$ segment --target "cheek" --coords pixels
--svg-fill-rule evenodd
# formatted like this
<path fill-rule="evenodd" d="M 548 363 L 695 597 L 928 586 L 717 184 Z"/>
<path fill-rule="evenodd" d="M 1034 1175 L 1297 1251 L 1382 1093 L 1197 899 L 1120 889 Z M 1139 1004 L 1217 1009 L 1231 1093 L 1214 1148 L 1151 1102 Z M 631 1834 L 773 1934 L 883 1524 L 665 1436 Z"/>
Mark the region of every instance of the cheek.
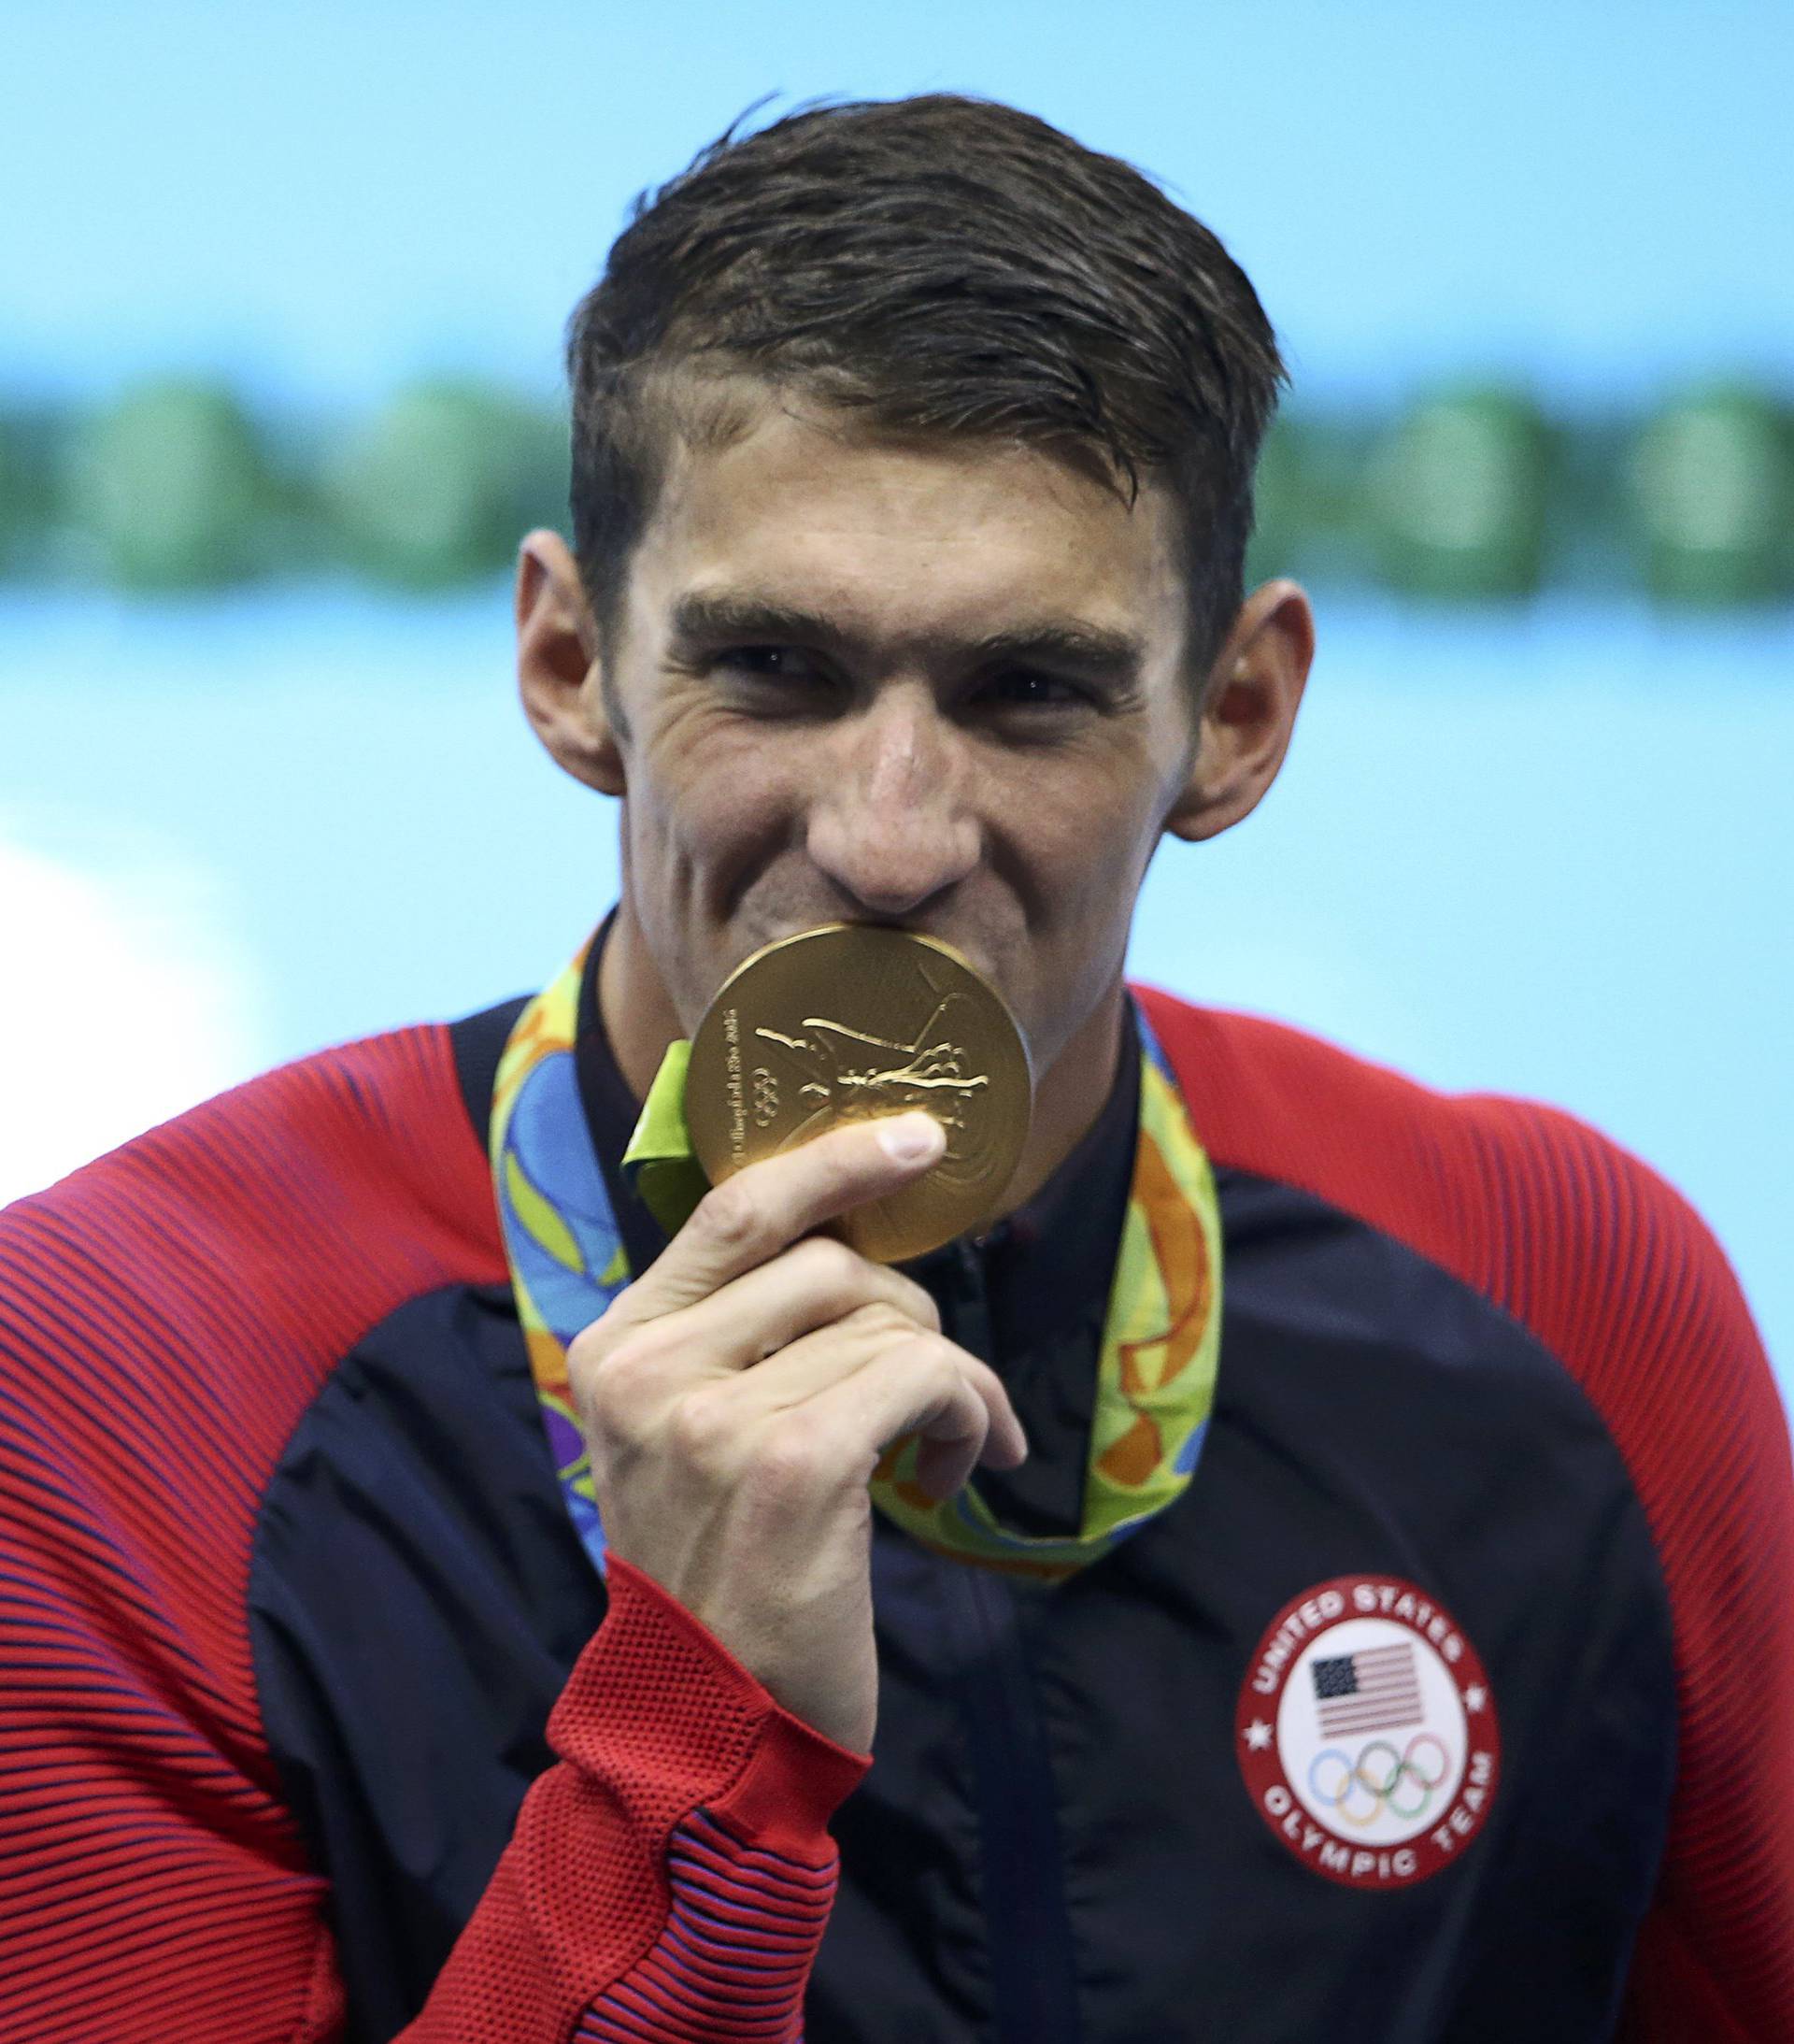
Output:
<path fill-rule="evenodd" d="M 729 891 L 732 878 L 788 835 L 796 794 L 789 766 L 771 747 L 731 744 L 716 736 L 673 731 L 648 750 L 630 781 L 627 825 L 636 879 L 653 892 L 709 896 Z"/>
<path fill-rule="evenodd" d="M 1045 906 L 1055 920 L 1068 922 L 1104 918 L 1110 911 L 1123 920 L 1131 912 L 1132 888 L 1159 836 L 1157 793 L 1140 771 L 1091 771 L 1087 764 L 1083 771 L 1054 764 L 1022 777 L 1005 797 L 1003 833 L 1046 894 Z"/>

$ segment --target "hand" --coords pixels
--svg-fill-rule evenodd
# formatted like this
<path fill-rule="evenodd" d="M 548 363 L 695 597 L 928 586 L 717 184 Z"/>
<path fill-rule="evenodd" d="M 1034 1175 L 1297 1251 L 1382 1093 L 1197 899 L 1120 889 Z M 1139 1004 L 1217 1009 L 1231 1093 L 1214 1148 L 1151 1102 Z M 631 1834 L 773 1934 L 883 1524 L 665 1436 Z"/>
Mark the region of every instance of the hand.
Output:
<path fill-rule="evenodd" d="M 710 1192 L 660 1259 L 569 1347 L 570 1384 L 588 1444 L 607 1547 L 652 1577 L 726 1645 L 786 1708 L 843 1746 L 868 1751 L 876 1721 L 876 1683 L 869 1575 L 870 1478 L 886 1445 L 911 1431 L 922 1436 L 918 1479 L 935 1497 L 952 1494 L 980 1461 L 1006 1469 L 1025 1459 L 1026 1441 L 1001 1381 L 986 1365 L 942 1336 L 933 1299 L 909 1279 L 815 1231 L 834 1217 L 917 1178 L 940 1156 L 945 1136 L 929 1115 L 915 1113 L 840 1128 L 738 1173 Z"/>

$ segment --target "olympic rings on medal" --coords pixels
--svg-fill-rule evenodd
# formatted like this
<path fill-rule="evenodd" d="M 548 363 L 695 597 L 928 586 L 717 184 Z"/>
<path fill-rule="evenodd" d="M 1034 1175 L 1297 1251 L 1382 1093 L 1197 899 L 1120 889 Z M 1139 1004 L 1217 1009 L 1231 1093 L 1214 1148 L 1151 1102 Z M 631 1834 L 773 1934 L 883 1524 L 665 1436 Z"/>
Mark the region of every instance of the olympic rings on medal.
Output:
<path fill-rule="evenodd" d="M 1406 1822 L 1423 1816 L 1450 1770 L 1450 1759 L 1443 1741 L 1431 1733 L 1422 1732 L 1411 1737 L 1403 1752 L 1386 1738 L 1371 1739 L 1352 1761 L 1340 1747 L 1326 1748 L 1315 1756 L 1308 1770 L 1308 1786 L 1317 1801 L 1330 1805 L 1343 1822 L 1363 1828 L 1385 1812 Z"/>

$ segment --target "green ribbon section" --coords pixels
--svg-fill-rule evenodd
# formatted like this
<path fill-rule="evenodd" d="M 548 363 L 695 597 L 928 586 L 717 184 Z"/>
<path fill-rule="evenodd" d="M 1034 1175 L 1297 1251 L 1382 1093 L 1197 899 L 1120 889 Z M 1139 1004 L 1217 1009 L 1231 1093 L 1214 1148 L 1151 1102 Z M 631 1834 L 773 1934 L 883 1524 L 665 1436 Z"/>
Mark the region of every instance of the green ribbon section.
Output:
<path fill-rule="evenodd" d="M 621 1160 L 623 1176 L 670 1238 L 679 1231 L 708 1190 L 709 1182 L 693 1153 L 683 1104 L 691 1046 L 688 1039 L 672 1042 L 664 1055 Z"/>

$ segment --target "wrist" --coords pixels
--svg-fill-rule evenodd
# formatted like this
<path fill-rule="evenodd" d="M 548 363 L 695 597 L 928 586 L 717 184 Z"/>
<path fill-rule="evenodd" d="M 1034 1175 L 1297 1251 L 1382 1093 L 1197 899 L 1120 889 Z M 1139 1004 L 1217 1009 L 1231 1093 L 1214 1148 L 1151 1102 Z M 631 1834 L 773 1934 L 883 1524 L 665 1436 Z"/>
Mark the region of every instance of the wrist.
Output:
<path fill-rule="evenodd" d="M 687 1608 L 644 1571 L 613 1554 L 605 1570 L 610 1609 L 570 1676 L 549 1722 L 548 1737 L 556 1752 L 583 1772 L 600 1777 L 646 1821 L 672 1822 L 698 1803 L 757 1827 L 772 1826 L 794 1851 L 826 1843 L 826 1822 L 871 1765 L 868 1756 L 842 1745 L 792 1712 Z"/>

